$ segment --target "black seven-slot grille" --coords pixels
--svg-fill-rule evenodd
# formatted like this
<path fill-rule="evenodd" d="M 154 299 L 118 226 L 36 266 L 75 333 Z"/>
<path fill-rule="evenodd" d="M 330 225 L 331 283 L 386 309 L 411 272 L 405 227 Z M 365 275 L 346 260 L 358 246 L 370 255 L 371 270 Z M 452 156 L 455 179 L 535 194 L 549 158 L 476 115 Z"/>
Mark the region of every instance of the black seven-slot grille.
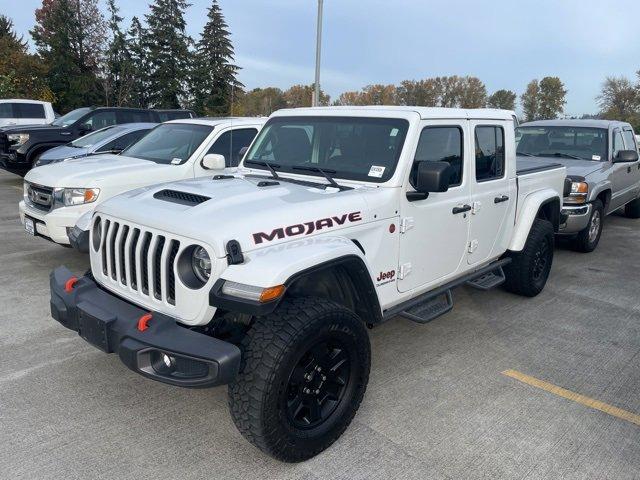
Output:
<path fill-rule="evenodd" d="M 175 306 L 175 280 L 174 267 L 180 244 L 179 240 L 169 239 L 162 235 L 155 235 L 150 232 L 115 221 L 105 220 L 101 239 L 100 254 L 102 265 L 102 274 L 123 286 L 128 287 L 142 294 Z"/>
<path fill-rule="evenodd" d="M 154 193 L 154 198 L 174 203 L 190 206 L 195 206 L 210 200 L 210 197 L 186 192 L 166 189 Z"/>

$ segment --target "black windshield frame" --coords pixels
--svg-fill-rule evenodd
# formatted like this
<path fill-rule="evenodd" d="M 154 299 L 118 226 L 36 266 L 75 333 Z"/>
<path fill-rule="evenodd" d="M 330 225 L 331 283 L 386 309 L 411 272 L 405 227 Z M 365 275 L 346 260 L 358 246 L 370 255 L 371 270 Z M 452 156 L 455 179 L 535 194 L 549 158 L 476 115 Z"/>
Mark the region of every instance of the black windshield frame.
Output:
<path fill-rule="evenodd" d="M 292 168 L 296 166 L 304 166 L 319 167 L 332 172 L 330 176 L 336 180 L 350 180 L 371 183 L 383 183 L 389 181 L 394 175 L 404 148 L 410 124 L 407 119 L 394 117 L 373 117 L 336 115 L 334 116 L 290 116 L 274 117 L 268 120 L 253 142 L 245 156 L 245 160 L 267 161 L 277 165 L 276 172 L 316 177 L 324 177 L 320 172 L 306 171 Z M 320 128 L 320 134 L 322 134 L 322 126 L 366 126 L 388 126 L 390 130 L 397 129 L 397 133 L 390 136 L 397 136 L 395 150 L 391 163 L 387 167 L 380 178 L 369 176 L 366 170 L 370 170 L 371 165 L 363 165 L 363 172 L 351 172 L 343 170 L 335 166 L 329 166 L 325 163 L 299 162 L 285 164 L 280 161 L 261 158 L 257 156 L 263 146 L 263 142 L 271 140 L 267 137 L 274 127 L 281 127 L 310 126 L 314 125 L 314 131 L 311 135 L 310 141 L 313 149 L 316 141 L 316 128 Z M 255 170 L 269 170 L 266 166 L 249 163 L 245 166 L 243 160 L 243 167 Z M 318 149 L 326 149 L 328 145 L 318 145 Z M 327 157 L 325 162 L 330 160 L 335 157 Z M 321 138 L 318 142 L 323 142 L 326 138 Z"/>

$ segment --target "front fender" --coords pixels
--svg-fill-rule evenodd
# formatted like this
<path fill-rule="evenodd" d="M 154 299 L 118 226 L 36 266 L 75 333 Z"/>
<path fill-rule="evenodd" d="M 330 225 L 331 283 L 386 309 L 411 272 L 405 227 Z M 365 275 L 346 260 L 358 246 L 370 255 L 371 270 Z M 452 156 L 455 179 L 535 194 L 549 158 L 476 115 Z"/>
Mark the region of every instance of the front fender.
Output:
<path fill-rule="evenodd" d="M 546 204 L 555 200 L 560 200 L 557 191 L 550 188 L 546 188 L 532 193 L 525 198 L 518 210 L 517 215 L 517 219 L 514 231 L 508 250 L 513 251 L 520 251 L 523 249 L 534 221 L 537 217 L 540 208 Z"/>

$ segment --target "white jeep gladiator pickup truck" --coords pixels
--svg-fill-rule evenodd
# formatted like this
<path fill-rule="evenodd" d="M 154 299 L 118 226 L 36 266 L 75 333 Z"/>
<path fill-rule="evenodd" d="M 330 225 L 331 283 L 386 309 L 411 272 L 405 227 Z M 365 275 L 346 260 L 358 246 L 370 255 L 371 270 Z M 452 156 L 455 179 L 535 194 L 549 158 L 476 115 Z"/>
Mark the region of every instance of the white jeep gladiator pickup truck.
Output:
<path fill-rule="evenodd" d="M 302 461 L 324 450 L 340 436 L 355 415 L 367 387 L 370 365 L 370 345 L 366 329 L 398 315 L 423 324 L 451 310 L 453 304 L 452 289 L 465 283 L 484 290 L 504 283 L 508 290 L 526 296 L 536 296 L 545 285 L 552 264 L 554 233 L 558 228 L 567 169 L 557 164 L 516 164 L 513 115 L 510 111 L 446 109 L 414 107 L 323 108 L 282 110 L 272 115 L 249 149 L 238 172 L 131 191 L 99 205 L 92 218 L 90 240 L 91 273 L 78 278 L 63 266 L 51 273 L 51 309 L 53 318 L 105 352 L 116 352 L 127 367 L 148 378 L 178 386 L 201 387 L 229 384 L 229 405 L 235 425 L 248 440 L 268 454 L 285 461 Z"/>
<path fill-rule="evenodd" d="M 240 159 L 239 152 L 250 144 L 266 120 L 259 118 L 175 119 L 157 126 L 119 154 L 102 154 L 34 168 L 26 174 L 24 184 L 24 198 L 19 204 L 20 217 L 27 233 L 41 237 L 63 245 L 71 245 L 83 252 L 88 252 L 88 227 L 92 212 L 96 205 L 113 196 L 132 189 L 164 182 L 186 179 L 213 174 L 212 170 L 222 170 L 226 167 L 237 166 Z"/>

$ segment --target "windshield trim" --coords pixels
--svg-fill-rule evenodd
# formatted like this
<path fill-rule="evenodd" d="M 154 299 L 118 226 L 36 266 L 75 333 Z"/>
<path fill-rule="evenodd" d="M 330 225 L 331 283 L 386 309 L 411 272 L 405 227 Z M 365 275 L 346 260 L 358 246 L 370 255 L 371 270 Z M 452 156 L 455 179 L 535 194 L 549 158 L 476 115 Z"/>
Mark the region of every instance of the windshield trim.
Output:
<path fill-rule="evenodd" d="M 578 159 L 573 159 L 567 156 L 561 156 L 550 153 L 545 154 L 541 153 L 527 152 L 518 152 L 517 147 L 516 148 L 516 155 L 522 155 L 525 153 L 533 156 L 547 158 L 553 158 L 557 159 L 560 158 L 568 160 L 575 160 L 595 162 L 608 162 L 610 155 L 609 144 L 610 146 L 610 130 L 606 127 L 585 126 L 563 125 L 521 125 L 516 128 L 516 135 L 519 129 L 521 131 L 527 129 L 565 129 L 588 130 L 602 130 L 605 134 L 605 138 L 604 157 L 599 160 L 595 160 L 592 158 L 587 158 L 581 157 Z"/>
<path fill-rule="evenodd" d="M 397 171 L 400 160 L 407 144 L 411 123 L 407 118 L 399 117 L 393 117 L 338 115 L 284 115 L 271 117 L 263 126 L 243 158 L 239 167 L 253 171 L 270 171 L 266 166 L 250 164 L 245 165 L 245 160 L 251 160 L 250 156 L 258 147 L 263 135 L 266 135 L 271 125 L 277 123 L 294 122 L 322 122 L 341 121 L 346 123 L 356 121 L 401 122 L 404 128 L 399 133 L 403 135 L 402 141 L 394 159 L 393 168 L 389 170 L 388 178 L 384 179 L 372 177 L 362 178 L 362 174 L 356 175 L 339 170 L 330 175 L 335 181 L 346 182 L 353 182 L 369 184 L 383 184 L 392 181 Z M 295 165 L 281 165 L 277 170 L 279 176 L 286 174 L 298 176 L 318 178 L 326 182 L 326 178 L 319 172 L 294 169 Z M 256 157 L 255 161 L 262 161 Z M 304 166 L 301 162 L 298 166 Z M 326 186 L 332 186 L 328 182 Z"/>

